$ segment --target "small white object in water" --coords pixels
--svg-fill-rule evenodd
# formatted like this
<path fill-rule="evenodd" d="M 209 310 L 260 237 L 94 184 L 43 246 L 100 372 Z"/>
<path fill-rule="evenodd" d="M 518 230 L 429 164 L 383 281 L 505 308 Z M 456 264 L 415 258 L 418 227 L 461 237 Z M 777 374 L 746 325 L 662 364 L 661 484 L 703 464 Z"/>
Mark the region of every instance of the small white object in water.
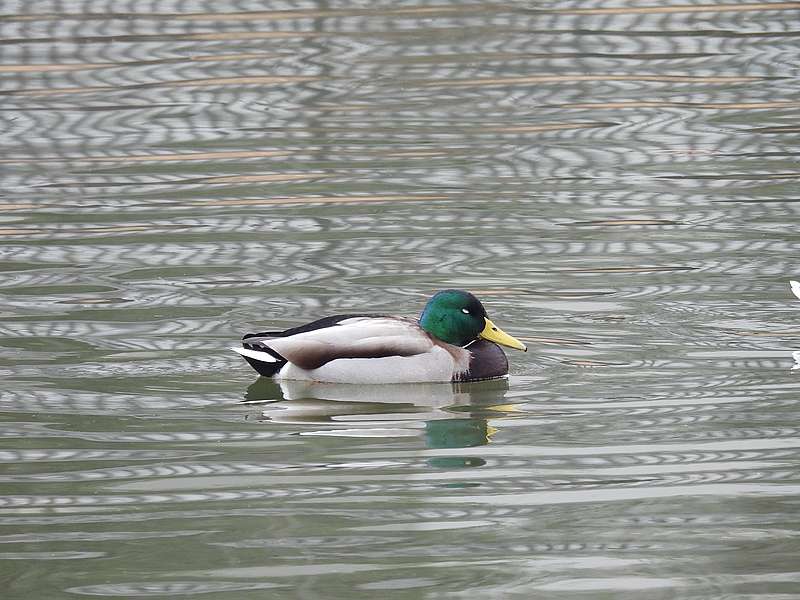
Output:
<path fill-rule="evenodd" d="M 790 284 L 792 291 L 797 298 L 800 299 L 800 282 L 792 280 L 791 279 Z"/>
<path fill-rule="evenodd" d="M 793 359 L 794 359 L 796 364 L 792 367 L 792 370 L 800 370 L 800 351 L 795 351 L 792 353 Z"/>

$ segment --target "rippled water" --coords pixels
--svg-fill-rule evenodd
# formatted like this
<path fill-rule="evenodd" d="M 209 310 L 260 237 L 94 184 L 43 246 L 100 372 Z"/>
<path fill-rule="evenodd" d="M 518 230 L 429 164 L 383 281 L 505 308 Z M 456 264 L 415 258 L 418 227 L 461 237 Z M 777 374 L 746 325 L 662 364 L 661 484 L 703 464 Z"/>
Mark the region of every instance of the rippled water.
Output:
<path fill-rule="evenodd" d="M 0 575 L 4 598 L 144 597 L 259 598 L 670 598 L 779 599 L 800 597 L 800 402 L 792 352 L 800 348 L 800 304 L 787 282 L 798 277 L 798 3 L 671 1 L 434 2 L 131 0 L 7 0 L 0 4 L 0 317 Z M 510 353 L 512 376 L 506 383 L 366 387 L 271 383 L 225 348 L 252 328 L 281 328 L 340 311 L 416 314 L 433 289 L 469 288 L 483 299 L 496 323 L 528 343 L 531 353 Z"/>

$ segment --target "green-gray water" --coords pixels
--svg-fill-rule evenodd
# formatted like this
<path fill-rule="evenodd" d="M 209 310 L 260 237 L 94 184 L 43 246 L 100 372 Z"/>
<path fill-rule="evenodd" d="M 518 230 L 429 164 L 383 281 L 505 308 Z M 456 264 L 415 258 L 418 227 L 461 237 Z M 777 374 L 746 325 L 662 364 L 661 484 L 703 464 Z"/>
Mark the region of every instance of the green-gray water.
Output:
<path fill-rule="evenodd" d="M 798 3 L 565 1 L 546 2 L 159 0 L 6 0 L 0 4 L 0 355 L 0 583 L 3 599 L 120 598 L 468 598 L 781 600 L 800 597 L 800 376 L 791 354 L 800 348 L 800 306 L 787 281 L 800 278 L 798 220 Z M 417 314 L 430 292 L 449 286 L 475 291 L 500 327 L 529 343 L 528 354 L 509 351 L 512 375 L 507 383 L 366 387 L 272 384 L 226 349 L 246 331 L 292 326 L 324 315 L 346 312 Z"/>

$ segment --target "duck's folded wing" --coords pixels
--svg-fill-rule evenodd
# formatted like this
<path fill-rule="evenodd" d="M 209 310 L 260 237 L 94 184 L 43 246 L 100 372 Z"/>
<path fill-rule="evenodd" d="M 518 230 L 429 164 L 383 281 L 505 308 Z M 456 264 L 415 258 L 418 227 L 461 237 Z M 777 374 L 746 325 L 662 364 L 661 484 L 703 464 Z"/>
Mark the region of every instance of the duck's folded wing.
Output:
<path fill-rule="evenodd" d="M 256 333 L 248 333 L 243 336 L 243 340 L 248 340 L 252 338 L 268 338 L 285 337 L 331 327 L 343 321 L 358 317 L 374 318 L 374 315 L 356 314 L 344 314 L 342 315 L 328 316 L 300 326 L 281 331 L 276 331 Z"/>
<path fill-rule="evenodd" d="M 338 322 L 331 326 L 277 338 L 250 338 L 244 343 L 258 347 L 263 347 L 303 369 L 316 369 L 334 360 L 354 358 L 381 358 L 391 356 L 412 356 L 428 352 L 433 348 L 434 344 L 430 337 L 413 322 L 402 319 L 382 317 L 353 317 Z"/>

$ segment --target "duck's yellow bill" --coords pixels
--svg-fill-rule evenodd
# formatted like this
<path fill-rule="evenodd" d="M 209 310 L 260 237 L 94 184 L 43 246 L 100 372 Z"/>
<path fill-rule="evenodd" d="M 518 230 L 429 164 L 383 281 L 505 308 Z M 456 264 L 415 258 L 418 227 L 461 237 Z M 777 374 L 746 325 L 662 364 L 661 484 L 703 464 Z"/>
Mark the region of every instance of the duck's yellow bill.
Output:
<path fill-rule="evenodd" d="M 496 326 L 492 321 L 487 318 L 485 318 L 486 325 L 479 335 L 479 337 L 496 343 L 502 345 L 524 351 L 527 351 L 526 346 L 521 342 L 512 336 L 506 333 Z"/>

